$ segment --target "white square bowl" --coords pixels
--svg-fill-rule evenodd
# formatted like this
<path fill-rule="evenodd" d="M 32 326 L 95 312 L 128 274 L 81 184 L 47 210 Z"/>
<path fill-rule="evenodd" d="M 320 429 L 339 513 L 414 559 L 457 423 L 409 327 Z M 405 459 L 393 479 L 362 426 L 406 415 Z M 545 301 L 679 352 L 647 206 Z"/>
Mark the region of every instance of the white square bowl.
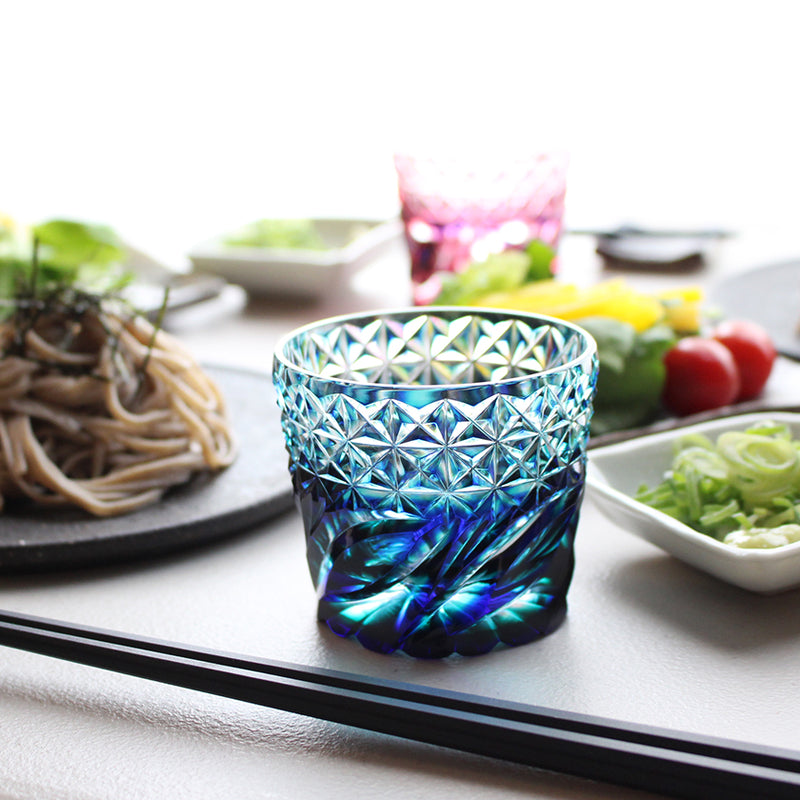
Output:
<path fill-rule="evenodd" d="M 590 450 L 587 477 L 587 494 L 607 517 L 620 526 L 659 547 L 682 561 L 734 585 L 757 593 L 771 594 L 800 586 L 800 542 L 769 549 L 745 549 L 725 544 L 695 530 L 665 514 L 633 499 L 638 488 L 643 484 L 652 487 L 662 481 L 664 473 L 672 463 L 675 442 L 690 433 L 701 433 L 714 439 L 723 431 L 742 430 L 760 421 L 767 420 L 784 423 L 790 428 L 795 439 L 800 438 L 800 414 L 781 412 L 761 412 L 717 419 Z"/>
<path fill-rule="evenodd" d="M 278 293 L 311 298 L 320 296 L 331 290 L 336 282 L 344 280 L 349 273 L 361 267 L 395 243 L 402 240 L 402 225 L 399 219 L 382 220 L 342 219 L 311 219 L 326 246 L 321 250 L 232 246 L 224 242 L 227 236 L 221 235 L 195 247 L 188 255 L 195 271 L 215 274 L 256 293 Z"/>

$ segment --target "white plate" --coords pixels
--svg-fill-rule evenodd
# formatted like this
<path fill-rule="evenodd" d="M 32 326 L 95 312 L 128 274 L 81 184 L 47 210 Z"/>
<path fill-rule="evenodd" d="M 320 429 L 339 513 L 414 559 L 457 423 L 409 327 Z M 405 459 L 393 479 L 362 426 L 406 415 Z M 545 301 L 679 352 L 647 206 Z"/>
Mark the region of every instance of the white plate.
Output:
<path fill-rule="evenodd" d="M 767 419 L 787 424 L 796 438 L 800 438 L 800 414 L 780 412 L 749 414 L 714 420 L 591 450 L 587 475 L 588 494 L 604 514 L 615 523 L 666 551 L 681 560 L 734 585 L 759 593 L 770 594 L 800 586 L 800 542 L 772 549 L 744 549 L 725 544 L 696 531 L 663 513 L 634 500 L 633 496 L 641 484 L 653 486 L 660 482 L 673 457 L 673 444 L 688 433 L 702 433 L 714 438 L 724 431 L 741 430 L 760 420 Z"/>
<path fill-rule="evenodd" d="M 343 219 L 317 219 L 312 221 L 327 246 L 325 250 L 238 247 L 225 244 L 226 235 L 220 236 L 193 249 L 189 254 L 194 269 L 199 272 L 213 273 L 255 292 L 288 294 L 309 297 L 320 296 L 355 269 L 359 268 L 403 236 L 400 219 L 383 221 Z"/>

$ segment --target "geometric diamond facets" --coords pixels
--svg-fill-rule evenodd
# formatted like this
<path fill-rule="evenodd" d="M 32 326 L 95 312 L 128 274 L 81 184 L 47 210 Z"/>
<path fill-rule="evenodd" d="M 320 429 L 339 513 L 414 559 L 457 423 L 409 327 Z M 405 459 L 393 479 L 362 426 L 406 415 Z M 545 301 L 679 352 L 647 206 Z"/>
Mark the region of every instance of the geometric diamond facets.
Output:
<path fill-rule="evenodd" d="M 553 630 L 563 619 L 573 564 L 573 539 L 583 492 L 586 443 L 597 371 L 594 343 L 579 327 L 509 312 L 430 308 L 330 320 L 300 330 L 281 341 L 273 368 L 296 499 L 304 520 L 309 568 L 319 596 L 318 616 L 335 632 L 383 653 L 398 650 L 424 657 L 482 653 L 500 645 L 522 644 Z"/>

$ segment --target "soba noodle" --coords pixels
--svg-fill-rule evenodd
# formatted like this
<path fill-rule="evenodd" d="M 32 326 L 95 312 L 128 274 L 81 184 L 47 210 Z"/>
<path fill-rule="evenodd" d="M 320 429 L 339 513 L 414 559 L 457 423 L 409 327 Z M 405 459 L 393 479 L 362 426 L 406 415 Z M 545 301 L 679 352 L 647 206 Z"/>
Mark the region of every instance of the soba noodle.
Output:
<path fill-rule="evenodd" d="M 196 471 L 219 470 L 232 463 L 236 451 L 220 390 L 175 339 L 140 316 L 112 312 L 98 305 L 74 313 L 68 309 L 47 310 L 0 323 L 0 511 L 6 498 L 25 497 L 46 505 L 76 505 L 97 516 L 122 514 L 157 501 L 169 487 L 186 482 Z"/>

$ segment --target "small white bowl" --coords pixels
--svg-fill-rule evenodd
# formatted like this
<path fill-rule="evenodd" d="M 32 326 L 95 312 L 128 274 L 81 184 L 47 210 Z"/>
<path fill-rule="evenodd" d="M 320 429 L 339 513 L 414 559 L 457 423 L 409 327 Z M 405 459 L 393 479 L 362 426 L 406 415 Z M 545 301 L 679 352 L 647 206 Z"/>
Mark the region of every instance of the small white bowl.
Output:
<path fill-rule="evenodd" d="M 758 421 L 769 420 L 784 423 L 792 430 L 794 438 L 800 438 L 800 414 L 781 412 L 762 412 L 717 419 L 590 450 L 587 477 L 588 494 L 606 516 L 615 523 L 666 551 L 675 557 L 718 578 L 745 589 L 765 594 L 771 594 L 800 586 L 800 542 L 771 549 L 745 549 L 725 544 L 694 530 L 665 514 L 632 499 L 641 484 L 653 486 L 660 482 L 672 462 L 674 442 L 690 433 L 702 433 L 714 439 L 723 431 L 742 430 Z"/>
<path fill-rule="evenodd" d="M 225 237 L 221 236 L 197 246 L 188 255 L 196 272 L 213 273 L 256 293 L 276 293 L 311 298 L 321 296 L 330 291 L 335 284 L 402 239 L 402 223 L 398 220 L 313 219 L 313 223 L 326 245 L 326 249 L 318 250 L 232 246 L 225 243 Z"/>

